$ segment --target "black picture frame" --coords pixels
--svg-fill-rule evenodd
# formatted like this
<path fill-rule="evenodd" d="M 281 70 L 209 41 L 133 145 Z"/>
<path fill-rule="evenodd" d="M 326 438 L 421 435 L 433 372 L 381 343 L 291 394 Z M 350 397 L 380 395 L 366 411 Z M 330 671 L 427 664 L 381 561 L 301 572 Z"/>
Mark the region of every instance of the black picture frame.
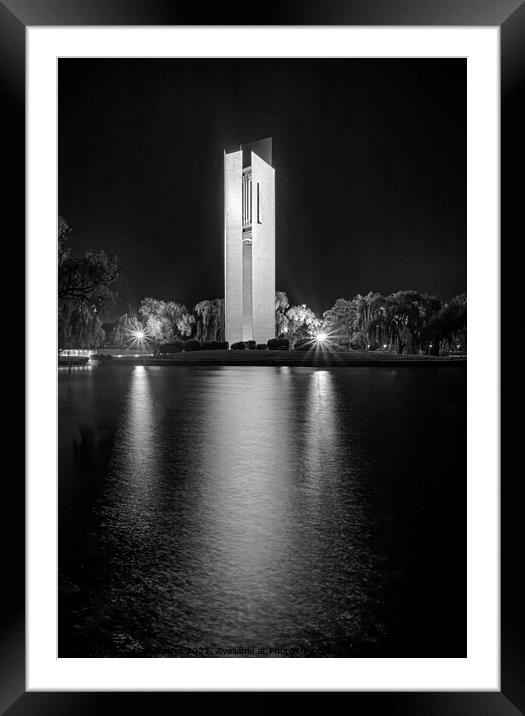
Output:
<path fill-rule="evenodd" d="M 4 144 L 3 155 L 4 176 L 8 178 L 4 193 L 4 209 L 14 219 L 9 244 L 20 250 L 25 244 L 23 234 L 25 205 L 25 31 L 28 26 L 114 25 L 424 25 L 500 26 L 501 38 L 501 237 L 506 236 L 504 259 L 510 264 L 512 255 L 511 231 L 519 226 L 522 233 L 523 182 L 513 179 L 523 174 L 524 154 L 522 135 L 525 118 L 519 102 L 525 85 L 525 0 L 323 0 L 291 0 L 255 5 L 251 13 L 239 10 L 238 3 L 217 3 L 204 13 L 202 5 L 172 0 L 106 0 L 102 3 L 88 0 L 0 0 L 0 87 Z M 169 693 L 25 692 L 25 519 L 24 476 L 8 470 L 9 480 L 4 480 L 4 599 L 0 648 L 0 710 L 14 716 L 25 714 L 89 714 L 130 708 L 151 709 L 153 698 L 155 713 L 173 712 L 187 695 L 179 692 Z M 346 705 L 361 714 L 375 708 L 389 714 L 507 715 L 525 713 L 525 654 L 519 567 L 522 562 L 516 551 L 522 539 L 521 503 L 518 494 L 520 481 L 510 476 L 501 484 L 501 692 L 369 692 L 345 692 Z M 256 713 L 297 703 L 298 694 L 244 693 L 236 694 L 236 708 L 247 708 Z M 214 709 L 226 706 L 226 694 L 192 693 L 192 708 Z M 514 426 L 508 425 L 507 445 L 518 445 L 519 420 L 514 420 Z M 323 707 L 327 694 L 308 694 L 309 705 Z M 516 289 L 507 288 L 503 307 L 517 298 Z M 502 310 L 502 332 L 506 325 L 508 311 Z"/>

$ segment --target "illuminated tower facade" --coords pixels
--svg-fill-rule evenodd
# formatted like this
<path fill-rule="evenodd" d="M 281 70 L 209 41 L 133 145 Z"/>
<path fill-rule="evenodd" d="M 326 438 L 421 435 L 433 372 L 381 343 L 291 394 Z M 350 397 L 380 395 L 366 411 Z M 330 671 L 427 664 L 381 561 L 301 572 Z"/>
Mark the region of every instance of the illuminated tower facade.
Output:
<path fill-rule="evenodd" d="M 241 145 L 238 151 L 224 152 L 224 211 L 225 245 L 225 338 L 230 344 L 241 341 L 254 340 L 258 343 L 264 343 L 275 336 L 275 171 L 272 165 L 272 141 L 270 137 L 247 144 Z"/>

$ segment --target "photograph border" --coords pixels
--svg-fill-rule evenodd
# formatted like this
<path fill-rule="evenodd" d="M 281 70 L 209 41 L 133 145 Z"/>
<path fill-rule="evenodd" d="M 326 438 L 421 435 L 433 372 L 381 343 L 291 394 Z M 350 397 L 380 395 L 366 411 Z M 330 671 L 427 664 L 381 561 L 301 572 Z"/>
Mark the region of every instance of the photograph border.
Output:
<path fill-rule="evenodd" d="M 26 211 L 27 273 L 27 378 L 28 394 L 26 510 L 26 690 L 302 691 L 356 690 L 363 691 L 499 691 L 500 685 L 499 537 L 498 342 L 486 343 L 487 326 L 499 327 L 499 299 L 486 304 L 486 296 L 499 296 L 499 27 L 286 27 L 251 26 L 235 27 L 70 26 L 66 27 L 29 27 L 26 32 L 26 140 L 27 162 Z M 148 58 L 212 58 L 235 57 L 241 64 L 245 58 L 331 58 L 332 63 L 355 58 L 431 58 L 441 64 L 449 58 L 461 58 L 466 66 L 467 142 L 467 287 L 470 302 L 467 383 L 467 484 L 466 655 L 431 656 L 431 651 L 406 656 L 287 659 L 196 659 L 167 656 L 159 661 L 145 657 L 57 657 L 57 563 L 58 415 L 50 422 L 50 405 L 57 407 L 58 381 L 56 370 L 57 326 L 48 320 L 56 312 L 55 257 L 48 247 L 55 245 L 59 171 L 57 65 L 66 57 L 89 63 L 92 58 L 136 58 L 138 54 Z M 437 604 L 427 604 L 426 619 L 433 620 Z"/>
<path fill-rule="evenodd" d="M 421 2 L 371 3 L 363 1 L 350 3 L 324 2 L 322 11 L 311 3 L 281 3 L 273 14 L 268 7 L 260 17 L 236 16 L 236 22 L 227 22 L 230 11 L 227 7 L 212 24 L 212 12 L 206 24 L 325 25 L 446 25 L 501 26 L 501 231 L 510 235 L 510 229 L 518 226 L 518 212 L 521 206 L 519 185 L 510 178 L 523 168 L 523 152 L 520 148 L 523 114 L 519 114 L 519 94 L 525 70 L 525 59 L 520 45 L 525 35 L 525 5 L 522 0 L 493 2 Z M 27 26 L 110 25 L 199 25 L 196 9 L 188 10 L 182 2 L 130 2 L 125 11 L 119 0 L 106 0 L 103 6 L 72 0 L 62 3 L 33 0 L 0 0 L 0 64 L 4 133 L 7 157 L 5 174 L 9 177 L 5 205 L 13 217 L 17 216 L 16 232 L 21 232 L 25 201 L 25 30 Z M 389 713 L 470 713 L 511 714 L 525 708 L 525 689 L 521 675 L 524 671 L 519 581 L 513 550 L 520 542 L 520 518 L 516 484 L 502 483 L 502 554 L 501 693 L 347 693 L 348 705 L 355 706 L 366 699 L 366 704 L 388 709 Z M 25 694 L 25 622 L 24 575 L 25 550 L 24 518 L 25 514 L 24 477 L 6 481 L 7 491 L 5 498 L 10 518 L 3 544 L 7 545 L 4 574 L 9 575 L 9 589 L 3 588 L 8 603 L 3 613 L 2 634 L 0 708 L 14 714 L 33 713 L 88 713 L 129 703 L 139 707 L 142 694 L 113 694 L 45 692 Z M 243 694 L 243 702 L 257 709 L 276 704 L 273 694 Z M 173 694 L 147 693 L 143 697 L 161 697 L 173 707 L 181 692 Z M 201 704 L 217 698 L 215 694 L 199 694 Z M 24 247 L 22 237 L 15 245 Z"/>

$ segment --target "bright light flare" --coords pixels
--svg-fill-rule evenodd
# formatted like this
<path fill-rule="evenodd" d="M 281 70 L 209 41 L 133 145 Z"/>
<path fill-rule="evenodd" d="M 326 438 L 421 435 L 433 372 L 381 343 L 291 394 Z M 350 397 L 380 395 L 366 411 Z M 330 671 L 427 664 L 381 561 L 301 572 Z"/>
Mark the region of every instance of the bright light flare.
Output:
<path fill-rule="evenodd" d="M 148 336 L 145 330 L 140 328 L 136 328 L 132 329 L 129 329 L 126 331 L 127 335 L 127 339 L 126 341 L 128 349 L 143 349 L 148 343 Z"/>
<path fill-rule="evenodd" d="M 320 344 L 325 344 L 328 340 L 328 335 L 323 331 L 321 331 L 315 335 L 315 341 Z"/>

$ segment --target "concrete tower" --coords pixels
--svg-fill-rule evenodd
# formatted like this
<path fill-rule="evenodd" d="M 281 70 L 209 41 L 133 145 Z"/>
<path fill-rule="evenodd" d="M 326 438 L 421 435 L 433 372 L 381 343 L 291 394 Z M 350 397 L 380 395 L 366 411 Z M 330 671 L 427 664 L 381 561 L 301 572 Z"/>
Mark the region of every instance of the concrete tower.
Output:
<path fill-rule="evenodd" d="M 272 138 L 267 138 L 239 146 L 239 150 L 224 154 L 224 213 L 225 235 L 225 339 L 231 344 L 240 341 L 254 340 L 258 343 L 264 343 L 275 336 L 275 172 L 272 166 Z"/>

